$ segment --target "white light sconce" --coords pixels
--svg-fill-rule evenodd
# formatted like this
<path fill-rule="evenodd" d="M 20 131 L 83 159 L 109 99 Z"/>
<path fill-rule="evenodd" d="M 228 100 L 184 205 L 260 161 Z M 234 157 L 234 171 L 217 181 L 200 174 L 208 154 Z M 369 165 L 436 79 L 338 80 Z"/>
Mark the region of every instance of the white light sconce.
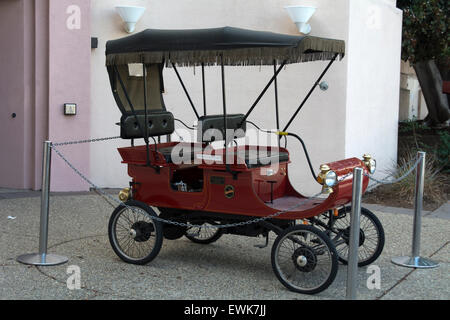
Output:
<path fill-rule="evenodd" d="M 125 22 L 125 29 L 127 33 L 130 33 L 134 32 L 136 23 L 137 23 L 142 16 L 146 8 L 142 7 L 132 6 L 116 6 L 115 8 L 118 13 L 121 17 L 124 22 Z"/>
<path fill-rule="evenodd" d="M 304 34 L 309 34 L 311 30 L 311 26 L 307 23 L 312 16 L 315 12 L 317 8 L 316 7 L 306 6 L 287 6 L 285 7 L 284 7 L 287 11 L 291 19 L 296 25 L 299 31 L 300 32 Z"/>
<path fill-rule="evenodd" d="M 76 115 L 77 111 L 77 104 L 73 103 L 64 103 L 64 115 Z"/>

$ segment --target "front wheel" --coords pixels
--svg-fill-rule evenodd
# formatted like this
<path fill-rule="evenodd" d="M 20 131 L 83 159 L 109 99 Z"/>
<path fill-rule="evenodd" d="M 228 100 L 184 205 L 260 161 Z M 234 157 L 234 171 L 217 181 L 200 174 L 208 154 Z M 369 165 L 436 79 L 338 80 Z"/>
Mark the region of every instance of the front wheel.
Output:
<path fill-rule="evenodd" d="M 272 267 L 276 276 L 283 285 L 290 290 L 298 293 L 309 294 L 319 293 L 329 287 L 334 280 L 336 276 L 338 268 L 338 260 L 336 251 L 333 244 L 326 234 L 314 227 L 302 225 L 296 225 L 285 230 L 279 234 L 274 243 L 272 248 L 271 257 Z"/>
<path fill-rule="evenodd" d="M 369 265 L 375 261 L 380 255 L 384 247 L 385 239 L 384 229 L 381 223 L 374 213 L 365 208 L 361 208 L 358 256 L 358 267 Z M 346 207 L 339 210 L 339 214 L 337 219 L 333 223 L 332 229 L 338 234 L 333 238 L 340 261 L 344 264 L 348 263 L 350 228 L 350 219 L 351 207 Z"/>
<path fill-rule="evenodd" d="M 132 200 L 118 206 L 113 212 L 110 218 L 108 228 L 108 232 L 110 243 L 115 253 L 124 261 L 128 263 L 143 265 L 148 263 L 154 259 L 161 249 L 163 238 L 162 224 L 154 219 L 157 215 L 149 206 L 141 202 Z"/>

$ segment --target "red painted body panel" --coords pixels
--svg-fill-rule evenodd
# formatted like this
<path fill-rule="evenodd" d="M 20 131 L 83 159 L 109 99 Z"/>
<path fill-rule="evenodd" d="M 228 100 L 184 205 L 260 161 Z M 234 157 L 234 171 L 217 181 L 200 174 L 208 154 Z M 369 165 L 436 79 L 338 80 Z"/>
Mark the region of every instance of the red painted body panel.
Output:
<path fill-rule="evenodd" d="M 159 173 L 153 168 L 145 165 L 146 161 L 146 146 L 127 147 L 118 149 L 123 159 L 123 163 L 128 164 L 128 173 L 133 181 L 133 198 L 146 203 L 151 206 L 175 208 L 186 210 L 213 212 L 261 217 L 267 216 L 297 206 L 293 211 L 281 214 L 278 219 L 299 219 L 313 217 L 351 202 L 352 192 L 352 177 L 350 176 L 333 188 L 334 192 L 324 199 L 307 199 L 295 190 L 289 182 L 288 173 L 288 162 L 248 169 L 246 164 L 241 161 L 237 164 L 230 164 L 230 169 L 239 172 L 235 180 L 223 164 L 208 164 L 203 160 L 196 159 L 199 164 L 186 164 L 178 165 L 166 162 L 165 156 L 156 150 L 177 145 L 178 142 L 158 144 L 155 151 L 155 146 L 151 146 L 150 157 L 152 165 L 159 167 Z M 356 167 L 364 167 L 364 172 L 368 173 L 367 169 L 362 161 L 356 158 L 352 158 L 327 164 L 341 177 L 350 172 Z M 174 183 L 184 180 L 189 191 L 178 191 Z M 232 186 L 234 190 L 234 195 L 226 198 L 225 191 L 226 186 Z M 367 187 L 369 179 L 364 175 L 363 192 Z M 222 154 L 224 150 L 215 150 L 212 155 Z M 235 152 L 245 147 L 233 148 L 229 153 Z M 190 147 L 190 142 L 183 146 Z M 189 184 L 196 185 L 190 189 Z M 279 151 L 287 152 L 286 148 Z M 271 190 L 271 183 L 273 188 L 273 194 Z"/>
<path fill-rule="evenodd" d="M 450 94 L 450 81 L 444 81 L 443 84 L 443 93 Z"/>

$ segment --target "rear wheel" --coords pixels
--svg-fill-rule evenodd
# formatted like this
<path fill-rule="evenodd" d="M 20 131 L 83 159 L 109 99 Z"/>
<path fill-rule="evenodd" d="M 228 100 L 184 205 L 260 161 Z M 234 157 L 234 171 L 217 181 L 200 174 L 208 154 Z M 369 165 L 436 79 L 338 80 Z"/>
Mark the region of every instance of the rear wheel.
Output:
<path fill-rule="evenodd" d="M 337 274 L 338 264 L 337 253 L 330 239 L 322 232 L 315 227 L 302 225 L 298 225 L 289 228 L 280 233 L 273 244 L 271 256 L 272 267 L 276 276 L 283 285 L 290 290 L 298 293 L 309 294 L 313 294 L 318 293 L 326 289 L 334 280 Z"/>
<path fill-rule="evenodd" d="M 208 244 L 212 243 L 216 241 L 223 235 L 223 231 L 221 228 L 213 227 L 214 224 L 206 221 L 202 221 L 198 223 L 188 223 L 193 226 L 187 228 L 185 235 L 188 239 L 195 243 L 202 244 Z"/>
<path fill-rule="evenodd" d="M 175 240 L 181 238 L 186 233 L 187 227 L 181 225 L 177 225 L 174 223 L 163 222 L 163 234 L 165 239 L 171 240 Z M 160 210 L 159 218 L 169 221 L 177 222 L 182 224 L 186 222 L 182 217 L 182 216 L 178 211 L 174 209 L 164 208 L 158 207 L 159 212 Z"/>
<path fill-rule="evenodd" d="M 115 253 L 125 262 L 140 265 L 148 263 L 154 259 L 161 249 L 163 238 L 162 224 L 154 219 L 158 215 L 148 206 L 141 202 L 132 200 L 118 206 L 113 212 L 110 218 L 108 228 L 108 232 L 110 243 Z"/>

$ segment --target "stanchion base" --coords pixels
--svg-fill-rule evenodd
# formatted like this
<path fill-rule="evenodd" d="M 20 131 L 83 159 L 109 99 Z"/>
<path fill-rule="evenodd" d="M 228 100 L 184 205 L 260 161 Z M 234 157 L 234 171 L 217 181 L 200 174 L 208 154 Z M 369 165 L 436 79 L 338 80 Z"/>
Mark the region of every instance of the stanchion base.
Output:
<path fill-rule="evenodd" d="M 414 257 L 404 256 L 402 257 L 395 257 L 391 259 L 392 263 L 401 266 L 413 268 L 434 268 L 439 266 L 439 263 L 433 261 L 429 259 L 421 257 Z"/>
<path fill-rule="evenodd" d="M 17 261 L 21 263 L 31 265 L 46 266 L 50 266 L 63 264 L 67 262 L 68 258 L 66 257 L 53 254 L 43 254 L 33 253 L 31 254 L 25 254 L 18 257 L 17 256 Z"/>

